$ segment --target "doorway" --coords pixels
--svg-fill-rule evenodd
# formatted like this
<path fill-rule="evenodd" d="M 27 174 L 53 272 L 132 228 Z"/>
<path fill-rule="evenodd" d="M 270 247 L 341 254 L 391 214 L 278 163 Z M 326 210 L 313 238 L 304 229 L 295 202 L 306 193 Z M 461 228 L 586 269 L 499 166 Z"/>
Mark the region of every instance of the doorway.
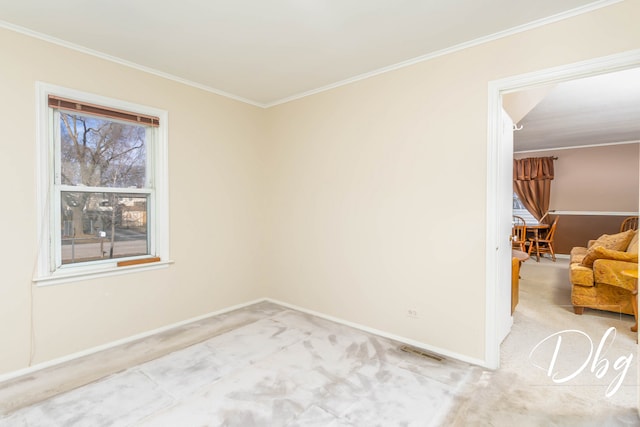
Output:
<path fill-rule="evenodd" d="M 504 249 L 505 245 L 509 245 L 510 216 L 504 215 L 505 204 L 504 195 L 511 193 L 512 185 L 510 171 L 513 157 L 513 141 L 503 137 L 502 95 L 510 93 L 597 75 L 633 68 L 640 67 L 640 50 L 610 56 L 490 82 L 489 86 L 487 176 L 487 226 L 486 267 L 486 341 L 485 360 L 487 367 L 495 369 L 500 366 L 500 344 L 511 325 L 505 326 L 505 313 L 510 310 L 510 300 L 505 297 L 504 287 L 511 284 L 505 282 L 505 277 L 510 277 L 511 261 Z"/>

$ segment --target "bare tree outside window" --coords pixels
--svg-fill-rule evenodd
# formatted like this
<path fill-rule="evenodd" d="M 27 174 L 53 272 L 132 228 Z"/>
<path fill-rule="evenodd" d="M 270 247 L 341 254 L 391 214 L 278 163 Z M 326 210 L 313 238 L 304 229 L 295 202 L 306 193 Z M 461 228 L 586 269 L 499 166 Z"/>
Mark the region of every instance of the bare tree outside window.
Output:
<path fill-rule="evenodd" d="M 62 112 L 59 113 L 60 139 L 60 182 L 62 190 L 60 194 L 62 230 L 62 264 L 107 258 L 148 254 L 147 231 L 147 216 L 148 194 L 131 192 L 135 189 L 144 189 L 147 185 L 147 153 L 146 140 L 147 130 L 145 126 L 121 122 L 109 119 Z"/>
<path fill-rule="evenodd" d="M 34 282 L 40 284 L 59 284 L 143 270 L 164 268 L 169 265 L 168 152 L 168 112 L 154 107 L 36 81 L 37 99 L 37 166 L 36 175 L 38 212 L 43 213 L 37 222 L 38 254 Z"/>

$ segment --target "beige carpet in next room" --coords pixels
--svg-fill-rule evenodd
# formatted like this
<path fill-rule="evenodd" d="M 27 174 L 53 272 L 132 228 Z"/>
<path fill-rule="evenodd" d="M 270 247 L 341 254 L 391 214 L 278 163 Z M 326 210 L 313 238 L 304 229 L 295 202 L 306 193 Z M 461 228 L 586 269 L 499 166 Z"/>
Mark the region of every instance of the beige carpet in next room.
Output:
<path fill-rule="evenodd" d="M 529 260 L 522 267 L 521 294 L 513 328 L 502 347 L 502 367 L 494 372 L 453 360 L 437 361 L 401 351 L 399 343 L 268 302 L 261 303 L 207 319 L 140 341 L 40 372 L 22 382 L 0 385 L 0 427 L 69 426 L 270 426 L 365 426 L 521 426 L 640 426 L 637 410 L 637 360 L 635 336 L 629 331 L 633 317 L 588 310 L 581 317 L 572 313 L 566 259 L 553 263 L 546 259 L 539 263 Z M 17 408 L 46 387 L 62 388 L 67 380 L 99 368 L 106 376 L 87 385 Z M 577 371 L 576 377 L 557 385 L 546 375 L 557 341 L 544 339 L 565 329 L 581 332 L 566 332 L 556 354 L 555 370 L 561 379 Z M 595 354 L 601 339 L 610 328 L 614 328 L 594 366 L 588 344 Z M 632 363 L 624 364 L 631 354 Z"/>
<path fill-rule="evenodd" d="M 502 367 L 496 372 L 485 372 L 480 385 L 469 393 L 469 400 L 456 408 L 455 425 L 502 426 L 562 426 L 579 427 L 640 426 L 636 408 L 638 400 L 638 357 L 635 333 L 628 329 L 635 323 L 632 316 L 587 309 L 582 316 L 574 314 L 570 299 L 571 290 L 567 259 L 558 259 L 555 263 L 545 257 L 538 264 L 533 258 L 522 264 L 520 286 L 520 302 L 516 309 L 512 331 L 502 344 L 501 353 Z M 558 343 L 557 336 L 548 340 L 532 353 L 536 345 L 551 335 L 566 330 L 580 331 L 563 333 L 554 368 L 558 381 L 577 373 L 575 377 L 562 383 L 554 383 L 546 373 Z M 603 337 L 612 326 L 616 331 L 609 334 L 599 360 L 607 359 L 596 364 L 592 373 L 593 363 L 597 349 Z M 628 360 L 631 355 L 632 360 L 625 374 L 623 368 L 616 370 L 612 367 L 617 359 Z M 609 397 L 606 396 L 608 386 L 612 392 L 620 379 L 619 389 Z M 608 362 L 608 370 L 604 373 L 604 367 Z M 594 353 L 589 357 L 590 349 Z"/>

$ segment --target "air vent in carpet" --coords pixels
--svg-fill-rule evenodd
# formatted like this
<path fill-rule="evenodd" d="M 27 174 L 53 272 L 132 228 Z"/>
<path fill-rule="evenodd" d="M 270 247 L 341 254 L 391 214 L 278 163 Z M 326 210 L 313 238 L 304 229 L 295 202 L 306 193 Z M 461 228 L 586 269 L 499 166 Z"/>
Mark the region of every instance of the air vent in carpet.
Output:
<path fill-rule="evenodd" d="M 422 357 L 433 359 L 439 361 L 445 360 L 444 359 L 444 358 L 440 356 L 415 347 L 413 347 L 406 345 L 400 346 L 400 350 L 409 353 Z"/>

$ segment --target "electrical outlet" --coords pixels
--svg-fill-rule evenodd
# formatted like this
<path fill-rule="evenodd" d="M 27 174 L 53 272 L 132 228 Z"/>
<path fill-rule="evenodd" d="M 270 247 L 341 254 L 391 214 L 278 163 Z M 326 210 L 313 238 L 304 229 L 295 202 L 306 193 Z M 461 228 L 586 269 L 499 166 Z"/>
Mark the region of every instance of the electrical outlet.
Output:
<path fill-rule="evenodd" d="M 415 309 L 407 309 L 407 317 L 416 319 L 420 316 L 418 316 L 418 311 Z"/>

